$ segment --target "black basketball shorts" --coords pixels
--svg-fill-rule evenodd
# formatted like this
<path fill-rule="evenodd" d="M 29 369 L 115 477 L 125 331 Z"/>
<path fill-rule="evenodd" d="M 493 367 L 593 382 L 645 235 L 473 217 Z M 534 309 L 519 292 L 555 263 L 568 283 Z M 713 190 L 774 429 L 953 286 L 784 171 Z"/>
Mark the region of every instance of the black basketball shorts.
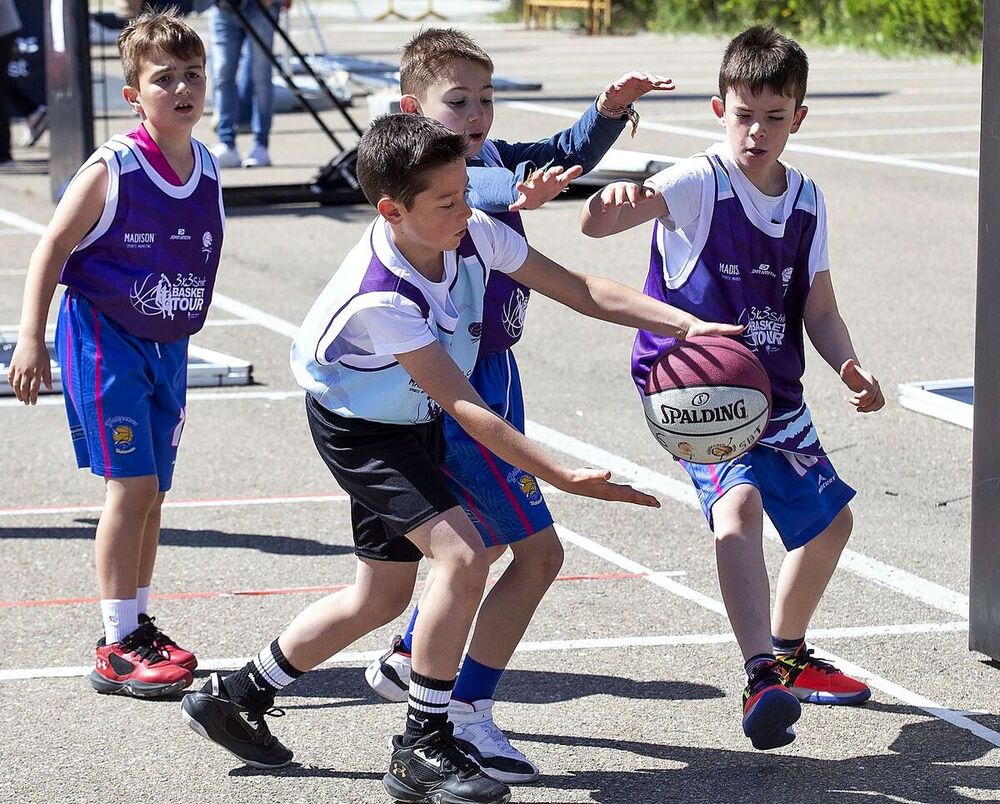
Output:
<path fill-rule="evenodd" d="M 440 467 L 443 450 L 443 428 L 441 418 L 429 423 L 410 425 L 387 424 L 340 416 L 329 411 L 307 394 L 306 408 L 310 429 L 318 451 L 337 482 L 351 498 L 351 511 L 356 555 L 375 560 L 409 562 L 420 561 L 422 553 L 405 535 L 421 525 L 458 504 L 448 487 Z"/>

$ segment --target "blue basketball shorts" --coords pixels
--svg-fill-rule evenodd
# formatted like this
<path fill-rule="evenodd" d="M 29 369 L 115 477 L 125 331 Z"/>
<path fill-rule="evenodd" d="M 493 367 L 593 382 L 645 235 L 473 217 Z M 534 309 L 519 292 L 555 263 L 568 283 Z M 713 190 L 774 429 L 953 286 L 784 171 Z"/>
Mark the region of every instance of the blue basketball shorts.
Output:
<path fill-rule="evenodd" d="M 528 537 L 552 525 L 553 520 L 535 477 L 502 460 L 472 438 L 449 416 L 445 413 L 445 453 L 443 469 L 453 493 L 479 531 L 487 547 L 513 543 Z M 470 382 L 491 409 L 524 433 L 524 405 L 519 374 L 512 351 L 482 355 L 470 378 Z"/>
<path fill-rule="evenodd" d="M 740 484 L 753 485 L 760 493 L 764 508 L 788 551 L 802 546 L 824 531 L 855 495 L 855 490 L 841 480 L 828 457 L 817 458 L 789 453 L 759 445 L 738 458 L 718 464 L 697 464 L 679 460 L 694 483 L 704 515 L 713 531 L 712 507 L 727 491 Z"/>
<path fill-rule="evenodd" d="M 187 376 L 187 338 L 166 344 L 135 337 L 90 304 L 87 299 L 69 289 L 61 300 L 56 335 L 56 351 L 61 370 L 64 399 L 78 467 L 91 469 L 93 473 L 109 479 L 157 475 L 161 492 L 171 487 L 177 449 L 184 425 Z"/>

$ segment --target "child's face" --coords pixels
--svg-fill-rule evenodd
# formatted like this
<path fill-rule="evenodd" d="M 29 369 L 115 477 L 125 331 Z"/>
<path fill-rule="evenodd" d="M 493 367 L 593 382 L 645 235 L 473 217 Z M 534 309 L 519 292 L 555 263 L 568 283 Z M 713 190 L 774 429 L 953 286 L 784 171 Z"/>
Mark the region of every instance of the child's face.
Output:
<path fill-rule="evenodd" d="M 713 109 L 721 124 L 726 130 L 726 138 L 736 162 L 749 178 L 759 177 L 765 180 L 775 167 L 790 134 L 797 131 L 807 111 L 807 107 L 803 106 L 796 109 L 796 99 L 765 89 L 757 95 L 744 88 L 730 87 L 727 92 L 724 105 L 719 97 L 713 98 Z"/>
<path fill-rule="evenodd" d="M 138 90 L 127 86 L 123 91 L 125 98 L 139 113 L 141 118 L 149 122 L 157 131 L 165 133 L 189 133 L 203 114 L 206 91 L 206 75 L 204 66 L 200 60 L 184 61 L 170 55 L 157 51 L 142 63 L 138 81 Z"/>
<path fill-rule="evenodd" d="M 441 252 L 455 249 L 464 235 L 471 212 L 465 198 L 468 179 L 464 159 L 431 170 L 427 176 L 428 188 L 416 196 L 407 209 L 398 204 L 399 221 L 394 221 L 388 216 L 391 223 L 397 223 L 397 242 L 404 240 L 408 244 L 430 252 Z"/>
<path fill-rule="evenodd" d="M 454 59 L 447 66 L 439 80 L 428 88 L 423 98 L 419 101 L 420 111 L 425 116 L 439 121 L 454 133 L 467 134 L 469 138 L 468 157 L 479 153 L 492 125 L 494 114 L 492 75 L 490 71 L 478 63 L 463 59 Z"/>

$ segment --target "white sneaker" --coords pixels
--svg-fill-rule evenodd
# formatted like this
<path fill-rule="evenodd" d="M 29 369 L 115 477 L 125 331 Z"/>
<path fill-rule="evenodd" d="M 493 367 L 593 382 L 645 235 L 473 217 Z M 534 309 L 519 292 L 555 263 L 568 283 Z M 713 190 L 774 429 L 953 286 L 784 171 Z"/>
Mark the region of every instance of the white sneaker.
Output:
<path fill-rule="evenodd" d="M 480 766 L 485 774 L 496 780 L 509 784 L 526 783 L 538 779 L 539 769 L 525 755 L 511 745 L 507 738 L 495 725 L 492 715 L 494 701 L 490 699 L 481 699 L 470 704 L 452 699 L 449 706 L 449 719 L 454 725 L 454 738 L 464 752 Z"/>
<path fill-rule="evenodd" d="M 243 168 L 266 167 L 271 165 L 270 157 L 266 147 L 258 144 L 251 151 L 242 161 Z"/>
<path fill-rule="evenodd" d="M 241 159 L 238 152 L 235 147 L 220 142 L 211 147 L 211 151 L 218 161 L 221 168 L 235 168 L 241 166 Z"/>
<path fill-rule="evenodd" d="M 369 665 L 365 672 L 365 678 L 370 687 L 380 696 L 390 701 L 397 702 L 404 702 L 408 700 L 408 692 L 411 669 L 411 656 L 401 648 L 401 636 L 397 635 L 393 639 L 392 643 L 388 651 Z"/>

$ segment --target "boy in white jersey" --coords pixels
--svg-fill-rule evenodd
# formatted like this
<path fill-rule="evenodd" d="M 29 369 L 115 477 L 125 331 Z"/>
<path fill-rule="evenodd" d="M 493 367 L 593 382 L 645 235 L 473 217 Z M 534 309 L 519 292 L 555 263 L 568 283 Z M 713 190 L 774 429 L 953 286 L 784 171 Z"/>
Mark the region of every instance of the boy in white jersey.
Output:
<path fill-rule="evenodd" d="M 446 411 L 489 449 L 567 492 L 654 506 L 656 500 L 629 487 L 608 483 L 609 472 L 591 469 L 569 470 L 558 464 L 487 407 L 466 379 L 475 365 L 486 284 L 492 271 L 503 271 L 586 314 L 681 337 L 700 332 L 738 332 L 740 327 L 711 325 L 608 280 L 572 274 L 532 250 L 514 231 L 466 205 L 465 139 L 434 121 L 411 115 L 392 115 L 377 119 L 358 145 L 357 174 L 362 188 L 379 213 L 309 312 L 291 350 L 292 367 L 307 393 L 306 408 L 315 443 L 332 473 L 351 498 L 358 571 L 354 585 L 312 604 L 240 671 L 222 679 L 214 673 L 203 690 L 184 699 L 183 709 L 192 728 L 254 766 L 277 767 L 290 761 L 293 754 L 271 735 L 263 719 L 279 690 L 361 636 L 399 616 L 411 599 L 420 558 L 429 557 L 437 576 L 415 632 L 405 733 L 393 740 L 392 761 L 383 781 L 390 796 L 404 801 L 503 802 L 510 795 L 507 786 L 486 776 L 456 745 L 446 714 L 458 665 L 490 566 L 482 539 L 448 487 L 440 464 L 442 449 L 441 411 Z"/>
<path fill-rule="evenodd" d="M 804 642 L 807 626 L 833 573 L 854 524 L 848 503 L 855 491 L 840 479 L 822 448 L 802 396 L 801 376 L 804 370 L 803 325 L 816 349 L 853 393 L 851 403 L 862 413 L 878 411 L 885 403 L 876 378 L 860 366 L 847 328 L 839 312 L 828 270 L 825 199 L 810 179 L 779 160 L 788 136 L 798 130 L 808 110 L 803 104 L 809 63 L 801 47 L 769 26 L 754 26 L 730 42 L 723 59 L 713 111 L 726 132 L 725 141 L 654 176 L 643 187 L 629 182 L 613 183 L 592 197 L 581 212 L 583 232 L 599 238 L 654 220 L 652 252 L 645 293 L 702 316 L 745 324 L 743 339 L 765 366 L 772 387 L 772 418 L 759 446 L 738 459 L 706 467 L 680 461 L 692 478 L 716 541 L 717 564 L 725 606 L 744 658 L 748 681 L 743 698 L 743 729 L 757 749 L 774 748 L 792 742 L 801 701 L 831 704 L 858 704 L 871 696 L 867 686 L 814 657 Z M 767 511 L 788 551 L 779 574 L 775 610 L 768 626 L 769 584 L 762 553 L 763 511 Z M 655 356 L 670 346 L 670 340 L 640 330 L 633 352 L 633 376 L 641 391 Z"/>
<path fill-rule="evenodd" d="M 78 464 L 105 478 L 106 497 L 97 529 L 95 551 L 105 636 L 98 642 L 91 683 L 98 692 L 156 697 L 190 686 L 197 659 L 160 631 L 147 614 L 164 494 L 171 486 L 175 458 L 185 419 L 188 337 L 202 328 L 211 299 L 224 227 L 218 167 L 207 148 L 190 136 L 202 113 L 205 95 L 205 49 L 198 35 L 174 14 L 147 12 L 134 19 L 118 37 L 126 84 L 122 95 L 142 123 L 126 136 L 114 136 L 84 164 L 70 183 L 31 259 L 27 275 L 18 340 L 8 378 L 17 398 L 29 405 L 36 402 L 40 384 L 51 387 L 49 356 L 44 337 L 47 313 L 57 282 L 68 286 L 60 306 L 56 344 L 69 423 Z M 195 236 L 175 237 L 186 230 Z"/>

